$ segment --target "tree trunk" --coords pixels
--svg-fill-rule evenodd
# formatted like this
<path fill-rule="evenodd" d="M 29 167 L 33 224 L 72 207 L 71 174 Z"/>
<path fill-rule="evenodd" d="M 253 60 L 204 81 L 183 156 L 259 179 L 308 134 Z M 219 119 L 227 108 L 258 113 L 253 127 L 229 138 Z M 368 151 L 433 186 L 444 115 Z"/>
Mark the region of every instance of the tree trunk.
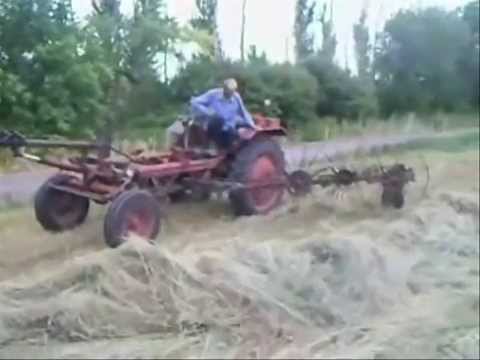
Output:
<path fill-rule="evenodd" d="M 245 63 L 245 37 L 246 17 L 246 8 L 247 0 L 243 0 L 242 13 L 242 19 L 241 38 L 240 50 L 241 54 L 241 62 L 244 63 Z"/>
<path fill-rule="evenodd" d="M 168 50 L 169 42 L 167 38 L 166 43 L 166 45 L 164 53 L 164 62 L 163 66 L 164 70 L 164 80 L 165 84 L 168 84 Z"/>
<path fill-rule="evenodd" d="M 116 123 L 118 115 L 118 99 L 120 95 L 120 75 L 117 74 L 113 82 L 109 95 L 109 108 L 106 117 L 104 126 L 98 131 L 96 138 L 97 145 L 99 145 L 98 156 L 101 159 L 105 159 L 111 157 L 111 151 L 110 149 L 113 143 L 113 137 Z"/>

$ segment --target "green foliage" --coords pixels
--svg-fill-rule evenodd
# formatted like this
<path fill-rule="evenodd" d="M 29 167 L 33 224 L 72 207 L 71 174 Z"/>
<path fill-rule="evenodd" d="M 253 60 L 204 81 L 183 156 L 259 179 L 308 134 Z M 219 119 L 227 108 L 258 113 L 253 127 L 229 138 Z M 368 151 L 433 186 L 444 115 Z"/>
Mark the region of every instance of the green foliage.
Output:
<path fill-rule="evenodd" d="M 198 49 L 198 53 L 194 58 L 201 57 L 205 57 L 212 61 L 217 58 L 216 37 L 205 30 L 201 30 L 193 28 L 187 26 L 180 29 L 180 37 L 183 43 L 191 43 L 195 44 Z"/>
<path fill-rule="evenodd" d="M 320 55 L 318 55 L 305 60 L 304 65 L 317 81 L 318 85 L 316 113 L 319 117 L 329 116 L 334 116 L 339 120 L 347 118 L 354 119 L 375 114 L 375 100 L 371 99 L 359 79 L 353 77 L 328 59 L 324 58 Z"/>
<path fill-rule="evenodd" d="M 22 81 L 18 76 L 0 71 L 0 76 L 2 85 L 0 92 L 0 108 L 3 121 L 7 126 L 21 129 L 33 133 L 47 133 L 86 136 L 95 125 L 95 120 L 105 109 L 103 102 L 104 96 L 103 86 L 105 80 L 111 77 L 107 67 L 100 62 L 94 60 L 91 47 L 79 48 L 79 41 L 77 37 L 68 36 L 58 41 L 43 45 L 39 45 L 35 50 L 35 69 L 42 69 L 42 81 L 37 83 L 35 87 Z"/>
<path fill-rule="evenodd" d="M 258 54 L 256 45 L 251 45 L 253 46 L 250 46 L 249 52 L 247 55 L 247 60 L 249 64 L 262 65 L 268 65 L 268 61 L 265 51 L 260 54 Z"/>
<path fill-rule="evenodd" d="M 190 21 L 191 29 L 187 35 L 192 40 L 199 45 L 201 54 L 217 61 L 223 60 L 224 56 L 221 41 L 218 32 L 217 14 L 218 12 L 218 0 L 195 0 L 198 15 Z"/>
<path fill-rule="evenodd" d="M 332 9 L 324 1 L 318 18 L 315 9 L 316 1 L 298 0 L 295 15 L 296 64 L 272 64 L 256 46 L 251 46 L 244 61 L 225 60 L 218 35 L 217 16 L 218 0 L 196 0 L 197 14 L 187 26 L 181 26 L 166 13 L 166 0 L 134 0 L 134 13 L 128 16 L 120 12 L 121 0 L 94 0 L 94 10 L 84 23 L 75 22 L 70 0 L 0 0 L 0 126 L 22 130 L 32 135 L 57 134 L 73 137 L 98 137 L 111 140 L 114 134 L 127 137 L 152 135 L 157 140 L 179 112 L 187 111 L 190 98 L 220 85 L 225 77 L 237 77 L 241 93 L 249 110 L 283 118 L 291 127 L 304 129 L 308 138 L 329 138 L 339 133 L 354 133 L 364 125 L 367 118 L 375 117 L 380 109 L 384 115 L 415 112 L 435 114 L 444 111 L 466 111 L 479 106 L 479 1 L 472 1 L 463 7 L 451 12 L 436 8 L 402 11 L 393 16 L 380 34 L 377 49 L 372 49 L 365 10 L 353 29 L 358 76 L 334 64 L 337 42 L 334 30 Z M 315 51 L 312 30 L 317 23 L 322 37 L 321 47 Z M 186 44 L 195 44 L 197 49 L 188 62 L 181 46 Z M 180 62 L 179 71 L 172 77 L 168 71 L 174 58 Z M 434 116 L 433 124 L 441 129 L 443 120 Z M 271 100 L 271 106 L 264 108 L 265 99 Z M 403 122 L 403 117 L 391 117 L 394 121 Z"/>
<path fill-rule="evenodd" d="M 479 32 L 480 16 L 480 1 L 476 0 L 469 3 L 460 11 L 460 15 L 467 24 L 470 30 L 470 38 L 465 49 L 463 50 L 459 60 L 459 72 L 462 80 L 466 86 L 466 90 L 472 107 L 478 108 L 480 101 L 480 36 Z"/>
<path fill-rule="evenodd" d="M 319 19 L 321 25 L 322 37 L 322 44 L 321 48 L 319 52 L 320 56 L 325 59 L 331 63 L 333 63 L 336 52 L 337 44 L 338 44 L 334 30 L 333 9 L 333 0 L 329 9 L 326 3 L 324 3 Z"/>
<path fill-rule="evenodd" d="M 28 57 L 25 56 L 31 53 L 37 45 L 46 43 L 64 36 L 66 32 L 72 31 L 73 27 L 73 13 L 69 1 L 63 0 L 18 0 L 14 1 L 4 0 L 0 0 L 0 16 L 2 20 L 0 26 L 0 59 L 2 67 L 6 66 L 10 69 L 21 70 L 28 72 Z"/>
<path fill-rule="evenodd" d="M 297 61 L 301 61 L 313 53 L 314 37 L 311 32 L 311 28 L 313 24 L 316 4 L 315 2 L 310 3 L 310 0 L 297 0 L 296 6 L 294 32 L 295 40 L 295 49 Z"/>
<path fill-rule="evenodd" d="M 106 64 L 92 61 L 93 54 L 79 51 L 79 41 L 77 37 L 69 36 L 56 43 L 45 45 L 38 48 L 38 55 L 37 64 L 46 71 L 42 84 L 37 90 L 33 104 L 36 111 L 37 120 L 45 131 L 52 133 L 75 134 L 82 136 L 88 135 L 96 125 L 95 120 L 106 111 L 104 100 L 104 81 L 109 80 L 112 76 Z M 85 50 L 93 51 L 91 47 Z"/>
<path fill-rule="evenodd" d="M 410 144 L 406 144 L 396 149 L 396 152 L 405 151 L 422 151 L 426 150 L 447 153 L 458 153 L 468 151 L 472 151 L 478 149 L 480 145 L 479 138 L 480 140 L 480 134 L 477 130 L 473 131 L 463 132 L 455 135 L 442 138 L 441 137 L 433 138 L 428 138 L 422 139 Z"/>
<path fill-rule="evenodd" d="M 212 34 L 216 32 L 217 22 L 216 18 L 217 14 L 218 0 L 196 0 L 195 2 L 199 15 L 192 19 L 191 22 L 192 27 L 199 30 L 205 30 L 209 33 Z"/>
<path fill-rule="evenodd" d="M 51 0 L 22 0 L 14 2 L 2 0 L 0 4 L 0 12 L 5 20 L 0 23 L 0 49 L 2 56 L 1 61 L 0 114 L 3 123 L 7 126 L 27 131 L 34 134 L 45 133 L 76 135 L 86 135 L 94 124 L 96 118 L 104 109 L 102 102 L 104 97 L 103 82 L 109 78 L 109 72 L 98 56 L 98 49 L 81 34 L 74 23 L 69 1 Z"/>
<path fill-rule="evenodd" d="M 171 84 L 172 94 L 175 99 L 182 103 L 188 102 L 191 97 L 200 93 L 212 87 L 218 86 L 219 80 L 218 72 L 220 69 L 220 65 L 214 62 L 210 57 L 202 56 L 197 56 L 188 63 L 176 77 L 172 80 Z"/>
<path fill-rule="evenodd" d="M 455 13 L 450 13 L 438 8 L 429 8 L 416 11 L 403 11 L 387 22 L 377 54 L 377 66 L 378 90 L 383 112 L 387 114 L 394 112 L 403 112 L 415 110 L 422 112 L 426 112 L 438 109 L 446 111 L 451 111 L 463 108 L 468 97 L 464 79 L 459 76 L 459 63 L 462 53 L 469 48 L 470 33 L 467 24 Z"/>
<path fill-rule="evenodd" d="M 369 31 L 367 23 L 367 14 L 366 9 L 363 9 L 361 16 L 358 23 L 354 24 L 353 31 L 353 35 L 355 43 L 355 53 L 356 59 L 359 78 L 365 81 L 369 81 L 371 78 L 371 59 L 370 61 L 371 49 Z"/>
<path fill-rule="evenodd" d="M 474 0 L 469 3 L 461 10 L 461 14 L 464 21 L 468 24 L 473 35 L 476 41 L 477 46 L 479 41 L 480 23 L 479 19 L 480 15 L 480 0 Z"/>
<path fill-rule="evenodd" d="M 125 44 L 127 63 L 127 68 L 140 80 L 152 78 L 156 76 L 155 71 L 158 54 L 168 52 L 175 42 L 179 31 L 178 25 L 174 19 L 167 17 L 166 12 L 165 5 L 163 0 L 136 0 L 135 4 L 134 18 L 126 20 Z"/>
<path fill-rule="evenodd" d="M 315 118 L 315 110 L 317 90 L 317 82 L 305 69 L 288 64 L 272 65 L 261 65 L 253 64 L 245 68 L 242 75 L 242 70 L 238 71 L 238 78 L 243 91 L 245 100 L 252 112 L 260 112 L 280 117 L 286 121 L 290 126 L 301 125 Z M 267 98 L 271 101 L 271 105 L 267 111 L 264 106 L 264 102 Z"/>

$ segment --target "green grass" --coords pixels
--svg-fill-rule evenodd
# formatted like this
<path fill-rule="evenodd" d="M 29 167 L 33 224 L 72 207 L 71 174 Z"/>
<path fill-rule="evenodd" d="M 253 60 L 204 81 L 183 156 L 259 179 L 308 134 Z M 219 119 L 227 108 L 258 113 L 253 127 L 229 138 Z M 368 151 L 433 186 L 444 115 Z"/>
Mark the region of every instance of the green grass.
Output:
<path fill-rule="evenodd" d="M 422 116 L 412 115 L 403 116 L 393 116 L 388 119 L 384 119 L 372 118 L 354 122 L 350 121 L 337 122 L 334 118 L 322 118 L 310 122 L 298 129 L 299 139 L 303 141 L 321 141 L 330 140 L 341 137 L 350 137 L 366 135 L 384 135 L 404 133 L 432 132 L 441 132 L 459 129 L 479 128 L 479 118 L 478 114 L 435 114 Z"/>
<path fill-rule="evenodd" d="M 429 138 L 416 141 L 412 143 L 400 146 L 396 150 L 396 152 L 425 151 L 433 151 L 449 153 L 460 153 L 471 150 L 479 149 L 480 143 L 480 133 L 478 129 L 452 136 Z"/>

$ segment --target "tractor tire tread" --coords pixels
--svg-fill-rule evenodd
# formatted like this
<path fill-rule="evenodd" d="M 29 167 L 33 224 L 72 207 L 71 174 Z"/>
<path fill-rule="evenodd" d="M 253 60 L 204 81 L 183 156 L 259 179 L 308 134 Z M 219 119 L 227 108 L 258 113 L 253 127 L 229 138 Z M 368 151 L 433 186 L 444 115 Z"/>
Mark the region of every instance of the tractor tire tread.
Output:
<path fill-rule="evenodd" d="M 80 207 L 78 217 L 70 224 L 60 224 L 53 214 L 50 212 L 51 208 L 52 194 L 59 191 L 50 187 L 51 184 L 56 185 L 61 185 L 73 177 L 65 174 L 56 174 L 47 180 L 37 191 L 34 198 L 34 210 L 36 219 L 41 226 L 46 230 L 54 233 L 72 229 L 84 223 L 88 215 L 90 205 L 90 201 L 86 198 L 78 196 L 72 194 L 71 196 L 78 202 L 78 206 Z"/>
<path fill-rule="evenodd" d="M 104 220 L 104 238 L 108 247 L 113 248 L 117 248 L 124 243 L 124 239 L 120 238 L 114 231 L 120 227 L 119 221 L 123 221 L 120 216 L 122 211 L 130 205 L 129 203 L 135 204 L 136 203 L 142 203 L 147 205 L 154 214 L 156 220 L 153 232 L 153 237 L 156 237 L 160 231 L 162 212 L 159 202 L 148 191 L 140 190 L 130 190 L 121 194 L 113 200 L 108 210 Z"/>
<path fill-rule="evenodd" d="M 273 140 L 266 138 L 261 138 L 253 141 L 244 146 L 237 154 L 233 162 L 229 178 L 230 181 L 243 183 L 247 178 L 249 169 L 252 163 L 263 154 L 268 153 L 272 154 L 275 157 L 278 168 L 285 169 L 285 158 L 284 153 L 280 146 Z M 254 207 L 250 204 L 249 197 L 245 190 L 234 190 L 229 192 L 229 198 L 234 212 L 236 216 L 253 216 L 258 214 Z"/>

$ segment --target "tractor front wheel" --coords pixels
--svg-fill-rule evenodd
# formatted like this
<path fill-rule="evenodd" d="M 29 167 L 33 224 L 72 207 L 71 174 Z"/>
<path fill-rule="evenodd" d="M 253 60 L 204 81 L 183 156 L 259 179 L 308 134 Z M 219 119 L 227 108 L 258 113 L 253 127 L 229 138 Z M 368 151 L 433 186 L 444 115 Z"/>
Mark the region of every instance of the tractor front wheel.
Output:
<path fill-rule="evenodd" d="M 106 244 L 112 248 L 116 248 L 123 244 L 129 235 L 135 235 L 148 241 L 152 242 L 158 236 L 161 225 L 161 211 L 160 204 L 149 192 L 137 190 L 131 190 L 122 194 L 113 201 L 107 213 L 104 224 L 104 233 Z"/>
<path fill-rule="evenodd" d="M 256 140 L 247 145 L 239 151 L 232 165 L 230 180 L 244 185 L 246 188 L 232 190 L 229 195 L 230 201 L 236 215 L 241 216 L 263 215 L 268 213 L 280 205 L 283 199 L 286 186 L 282 182 L 285 171 L 285 161 L 283 151 L 277 143 L 268 139 Z"/>
<path fill-rule="evenodd" d="M 72 177 L 68 175 L 59 174 L 52 177 L 44 184 L 40 188 L 35 195 L 34 204 L 35 215 L 37 220 L 44 229 L 50 232 L 61 232 L 74 229 L 84 223 L 88 215 L 90 203 L 88 199 L 53 188 L 52 185 L 57 186 L 66 184 Z"/>

